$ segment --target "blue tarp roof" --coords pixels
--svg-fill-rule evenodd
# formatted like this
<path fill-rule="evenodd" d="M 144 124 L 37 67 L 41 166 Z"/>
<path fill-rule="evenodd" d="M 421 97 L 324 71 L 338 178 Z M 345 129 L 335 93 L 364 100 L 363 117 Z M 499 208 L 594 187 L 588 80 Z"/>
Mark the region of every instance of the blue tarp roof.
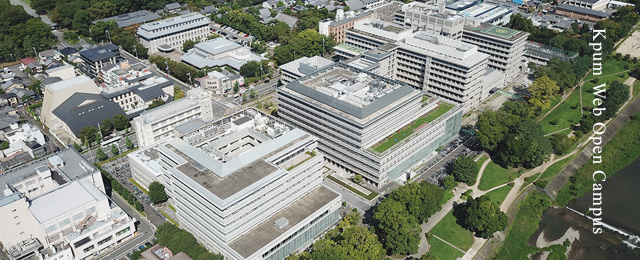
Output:
<path fill-rule="evenodd" d="M 520 5 L 524 4 L 524 1 L 522 0 L 512 0 L 512 2 Z"/>

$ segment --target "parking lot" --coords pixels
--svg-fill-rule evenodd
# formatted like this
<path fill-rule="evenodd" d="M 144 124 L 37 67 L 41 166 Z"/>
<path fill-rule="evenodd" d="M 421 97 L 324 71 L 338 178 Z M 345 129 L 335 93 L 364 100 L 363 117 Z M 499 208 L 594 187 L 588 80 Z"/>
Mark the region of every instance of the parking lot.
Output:
<path fill-rule="evenodd" d="M 230 40 L 237 42 L 238 44 L 247 45 L 251 40 L 250 35 L 249 37 L 248 33 L 241 32 L 228 26 L 222 25 L 212 22 L 211 26 L 212 26 L 213 33 L 214 32 Z"/>

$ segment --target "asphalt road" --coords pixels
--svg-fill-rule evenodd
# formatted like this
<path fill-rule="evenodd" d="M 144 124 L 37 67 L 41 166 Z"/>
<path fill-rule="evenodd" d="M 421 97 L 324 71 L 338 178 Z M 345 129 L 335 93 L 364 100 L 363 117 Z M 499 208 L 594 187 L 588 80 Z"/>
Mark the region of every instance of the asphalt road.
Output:
<path fill-rule="evenodd" d="M 334 191 L 342 195 L 342 200 L 347 202 L 350 206 L 356 208 L 361 212 L 367 212 L 373 205 L 365 201 L 364 199 L 350 191 L 347 190 L 341 186 L 327 179 L 326 178 L 323 182 L 324 185 Z"/>
<path fill-rule="evenodd" d="M 263 96 L 272 93 L 270 92 L 274 92 L 280 80 L 280 76 L 274 78 L 269 80 L 269 82 L 254 86 L 254 88 L 258 93 L 259 96 Z"/>
<path fill-rule="evenodd" d="M 105 255 L 99 256 L 99 259 L 128 259 L 127 254 L 138 248 L 139 246 L 144 245 L 145 242 L 150 242 L 154 237 L 155 232 L 142 216 L 125 201 L 117 195 L 112 195 L 111 197 L 113 201 L 132 217 L 134 217 L 138 220 L 136 228 L 138 235 L 133 239 L 118 246 L 118 248 Z"/>

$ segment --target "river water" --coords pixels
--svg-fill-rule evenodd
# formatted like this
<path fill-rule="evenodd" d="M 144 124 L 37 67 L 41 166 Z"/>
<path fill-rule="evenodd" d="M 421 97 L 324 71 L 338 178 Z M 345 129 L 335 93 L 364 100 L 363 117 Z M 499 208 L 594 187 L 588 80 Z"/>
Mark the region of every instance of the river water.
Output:
<path fill-rule="evenodd" d="M 640 248 L 633 248 L 640 245 L 640 198 L 640 157 L 632 163 L 618 172 L 612 177 L 603 182 L 602 199 L 603 222 L 608 226 L 603 228 L 604 234 L 596 235 L 592 233 L 592 221 L 589 217 L 584 215 L 592 205 L 593 196 L 591 192 L 569 203 L 568 208 L 550 208 L 544 212 L 538 229 L 529 240 L 529 244 L 533 246 L 540 233 L 544 230 L 544 238 L 550 242 L 563 236 L 570 226 L 578 230 L 580 239 L 572 244 L 569 259 L 591 260 L 610 259 L 640 259 Z"/>

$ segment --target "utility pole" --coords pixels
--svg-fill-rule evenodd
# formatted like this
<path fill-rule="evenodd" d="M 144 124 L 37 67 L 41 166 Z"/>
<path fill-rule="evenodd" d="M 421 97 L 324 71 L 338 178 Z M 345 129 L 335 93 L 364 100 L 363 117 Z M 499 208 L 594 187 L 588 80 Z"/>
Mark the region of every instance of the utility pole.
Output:
<path fill-rule="evenodd" d="M 37 59 L 39 60 L 39 59 L 36 48 L 34 46 L 33 48 L 34 52 Z"/>
<path fill-rule="evenodd" d="M 322 44 L 323 42 L 322 55 L 324 58 L 325 54 L 325 38 L 323 38 Z"/>
<path fill-rule="evenodd" d="M 134 42 L 134 50 L 136 57 L 137 58 L 138 58 L 137 51 L 137 46 Z"/>
<path fill-rule="evenodd" d="M 169 69 L 167 60 L 165 59 L 166 71 L 169 75 Z"/>
<path fill-rule="evenodd" d="M 192 88 L 193 88 L 193 85 L 191 79 L 191 75 L 189 71 L 187 74 L 189 78 L 189 83 Z"/>
<path fill-rule="evenodd" d="M 107 28 L 106 32 L 109 42 L 111 42 L 110 35 L 108 30 Z"/>

